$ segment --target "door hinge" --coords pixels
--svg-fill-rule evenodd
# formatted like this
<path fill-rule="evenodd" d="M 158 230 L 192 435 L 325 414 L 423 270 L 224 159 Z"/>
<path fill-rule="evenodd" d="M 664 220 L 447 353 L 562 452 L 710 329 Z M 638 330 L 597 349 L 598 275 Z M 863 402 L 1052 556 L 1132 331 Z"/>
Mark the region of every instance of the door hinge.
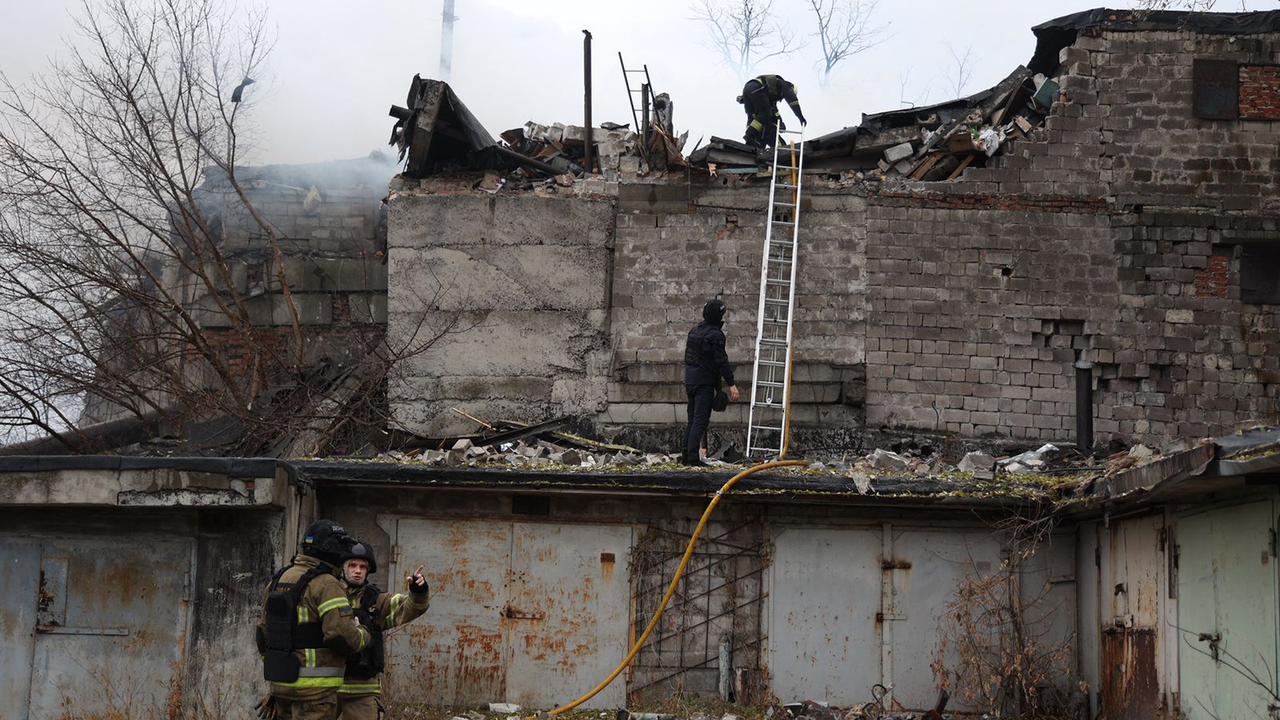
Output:
<path fill-rule="evenodd" d="M 1273 528 L 1268 531 L 1269 532 L 1268 551 L 1271 557 L 1273 558 L 1277 557 L 1277 532 L 1275 528 Z"/>

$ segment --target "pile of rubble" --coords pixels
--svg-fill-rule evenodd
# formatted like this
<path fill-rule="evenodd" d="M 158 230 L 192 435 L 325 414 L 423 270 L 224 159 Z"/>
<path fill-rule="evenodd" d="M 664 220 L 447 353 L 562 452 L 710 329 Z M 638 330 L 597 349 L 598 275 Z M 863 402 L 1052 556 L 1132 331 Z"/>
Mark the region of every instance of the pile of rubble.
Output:
<path fill-rule="evenodd" d="M 568 446 L 540 439 L 511 441 L 493 445 L 478 445 L 470 438 L 457 439 L 448 450 L 424 449 L 384 453 L 375 459 L 390 461 L 409 461 L 440 466 L 502 466 L 549 469 L 559 466 L 579 468 L 606 468 L 674 466 L 679 458 L 675 455 L 643 452 L 622 446 L 605 446 L 592 450 Z"/>
<path fill-rule="evenodd" d="M 1055 102 L 1063 98 L 1057 77 L 1088 57 L 1079 50 L 1070 47 L 1060 50 L 1057 64 L 1047 75 L 1020 66 L 993 88 L 965 97 L 927 106 L 863 115 L 859 124 L 805 142 L 805 172 L 869 181 L 904 179 L 923 181 L 944 181 L 956 178 L 970 166 L 980 167 L 1016 140 L 1035 137 Z M 707 168 L 712 174 L 759 174 L 773 156 L 740 142 L 712 136 L 710 142 L 690 155 L 690 165 Z"/>
<path fill-rule="evenodd" d="M 494 193 L 513 182 L 549 178 L 572 185 L 574 178 L 598 174 L 607 182 L 617 181 L 620 175 L 638 175 L 686 166 L 682 152 L 688 132 L 676 136 L 672 122 L 673 104 L 665 93 L 652 96 L 652 111 L 639 121 L 643 127 L 607 122 L 593 128 L 557 123 L 547 125 L 534 122 L 501 133 L 501 142 L 494 140 L 447 83 L 415 76 L 411 84 L 405 107 L 393 106 L 389 114 L 396 119 L 390 143 L 399 147 L 400 157 L 406 160 L 404 176 L 420 179 L 453 168 L 483 169 L 491 175 L 479 188 Z"/>

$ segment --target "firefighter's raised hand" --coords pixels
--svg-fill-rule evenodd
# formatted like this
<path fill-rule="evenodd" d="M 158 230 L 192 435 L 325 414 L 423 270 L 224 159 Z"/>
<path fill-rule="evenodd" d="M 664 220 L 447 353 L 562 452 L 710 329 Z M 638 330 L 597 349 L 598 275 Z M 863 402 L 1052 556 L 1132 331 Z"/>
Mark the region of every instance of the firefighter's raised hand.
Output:
<path fill-rule="evenodd" d="M 410 591 L 420 593 L 425 591 L 427 587 L 426 579 L 423 573 L 424 566 L 420 564 L 412 575 L 406 575 L 405 580 L 406 586 Z"/>

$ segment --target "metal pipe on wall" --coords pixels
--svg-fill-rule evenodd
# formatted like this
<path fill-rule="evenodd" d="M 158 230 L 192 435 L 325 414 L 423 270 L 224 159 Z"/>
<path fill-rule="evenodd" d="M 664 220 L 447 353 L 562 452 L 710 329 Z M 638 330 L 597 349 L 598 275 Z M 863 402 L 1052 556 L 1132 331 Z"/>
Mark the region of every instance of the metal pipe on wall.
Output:
<path fill-rule="evenodd" d="M 1074 363 L 1075 373 L 1076 397 L 1076 443 L 1079 450 L 1087 452 L 1092 449 L 1094 436 L 1093 421 L 1093 398 L 1092 377 L 1093 363 L 1083 360 L 1078 360 Z"/>

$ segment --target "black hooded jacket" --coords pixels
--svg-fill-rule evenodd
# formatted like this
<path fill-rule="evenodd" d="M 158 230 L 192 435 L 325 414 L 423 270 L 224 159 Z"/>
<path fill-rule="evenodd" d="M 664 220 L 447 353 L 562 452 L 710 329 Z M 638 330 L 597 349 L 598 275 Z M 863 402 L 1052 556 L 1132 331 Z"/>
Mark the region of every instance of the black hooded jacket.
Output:
<path fill-rule="evenodd" d="M 685 351 L 685 384 L 689 386 L 707 385 L 719 387 L 721 378 L 730 386 L 735 384 L 733 370 L 727 357 L 725 336 L 722 329 L 723 322 L 706 319 L 690 331 L 687 339 Z"/>

